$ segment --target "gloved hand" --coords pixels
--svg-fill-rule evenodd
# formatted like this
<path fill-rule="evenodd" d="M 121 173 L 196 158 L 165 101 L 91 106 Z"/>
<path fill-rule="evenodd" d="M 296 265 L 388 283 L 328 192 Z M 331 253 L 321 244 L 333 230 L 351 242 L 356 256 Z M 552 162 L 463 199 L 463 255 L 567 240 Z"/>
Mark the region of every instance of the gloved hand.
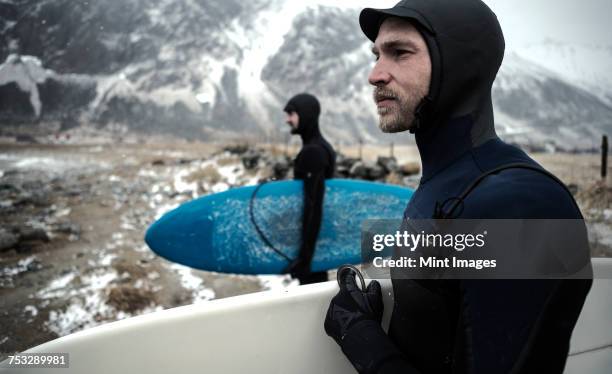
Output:
<path fill-rule="evenodd" d="M 326 333 L 336 341 L 341 347 L 343 340 L 347 333 L 357 322 L 366 320 L 373 321 L 380 325 L 382 319 L 383 309 L 383 304 L 380 284 L 374 280 L 370 282 L 365 291 L 360 290 L 357 285 L 354 275 L 350 273 L 340 279 L 340 290 L 332 300 L 328 309 L 324 326 Z"/>
<path fill-rule="evenodd" d="M 358 289 L 354 275 L 350 272 L 343 277 L 341 272 L 339 282 L 340 290 L 332 300 L 328 309 L 324 326 L 326 333 L 339 344 L 343 352 L 359 373 L 366 374 L 378 373 L 381 369 L 386 373 L 416 373 L 411 366 L 406 363 L 403 356 L 390 340 L 382 328 L 381 323 L 383 311 L 383 304 L 380 284 L 376 281 L 371 281 L 364 291 Z"/>

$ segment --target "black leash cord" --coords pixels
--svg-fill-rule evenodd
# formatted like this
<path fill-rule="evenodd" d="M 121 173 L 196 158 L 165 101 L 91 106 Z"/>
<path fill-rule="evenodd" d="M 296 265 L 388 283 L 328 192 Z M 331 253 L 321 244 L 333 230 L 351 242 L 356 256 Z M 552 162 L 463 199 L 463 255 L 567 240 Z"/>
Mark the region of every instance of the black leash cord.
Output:
<path fill-rule="evenodd" d="M 260 238 L 266 245 L 280 256 L 289 262 L 292 262 L 293 260 L 281 251 L 274 247 L 274 246 L 268 239 L 264 234 L 258 225 L 255 219 L 254 212 L 254 203 L 256 195 L 258 191 L 265 183 L 257 185 L 254 190 L 250 199 L 249 206 L 249 213 L 251 221 L 254 226 L 256 231 L 260 237 Z"/>
<path fill-rule="evenodd" d="M 360 281 L 362 291 L 365 291 L 366 288 L 365 283 L 363 276 L 359 270 L 355 266 L 348 264 L 339 267 L 337 271 L 337 281 L 340 288 L 344 290 L 344 284 L 343 280 L 345 276 L 350 276 L 355 275 Z M 348 273 L 347 275 L 344 273 Z"/>

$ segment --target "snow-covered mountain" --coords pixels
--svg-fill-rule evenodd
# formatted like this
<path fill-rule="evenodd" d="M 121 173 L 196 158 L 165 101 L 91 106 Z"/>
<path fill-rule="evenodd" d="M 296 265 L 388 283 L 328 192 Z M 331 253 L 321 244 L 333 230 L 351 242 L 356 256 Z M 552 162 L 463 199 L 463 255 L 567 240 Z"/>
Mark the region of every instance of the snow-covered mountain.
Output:
<path fill-rule="evenodd" d="M 166 134 L 197 139 L 259 138 L 286 139 L 282 109 L 287 99 L 299 92 L 308 91 L 320 97 L 323 110 L 322 129 L 334 142 L 387 141 L 398 138 L 379 133 L 367 75 L 374 61 L 358 25 L 358 9 L 313 5 L 287 0 L 130 0 L 79 1 L 69 0 L 0 0 L 0 28 L 4 37 L 0 47 L 0 94 L 0 131 L 35 125 L 43 129 L 49 124 L 59 122 L 62 130 L 81 124 L 151 134 Z M 509 52 L 493 90 L 499 133 L 510 141 L 537 146 L 547 145 L 565 149 L 594 147 L 602 133 L 612 130 L 612 113 L 605 69 L 596 64 L 588 65 L 577 51 L 571 59 L 550 54 L 537 62 Z M 578 68 L 562 70 L 560 61 L 578 61 Z M 528 50 L 530 58 L 546 48 Z M 602 82 L 594 90 L 586 81 Z M 580 76 L 571 71 L 588 72 Z"/>
<path fill-rule="evenodd" d="M 522 52 L 531 60 L 539 62 L 548 69 L 562 75 L 576 84 L 593 93 L 605 101 L 608 105 L 612 105 L 612 37 L 609 45 L 596 44 L 569 44 L 558 40 L 548 39 L 540 43 L 532 43 L 522 48 Z"/>
<path fill-rule="evenodd" d="M 593 92 L 583 88 L 560 74 L 551 71 L 521 57 L 517 53 L 510 52 L 505 55 L 504 61 L 493 87 L 494 106 L 497 132 L 504 138 L 519 144 L 567 150 L 580 149 L 592 149 L 597 147 L 602 134 L 610 134 L 612 129 L 612 108 L 603 101 Z"/>

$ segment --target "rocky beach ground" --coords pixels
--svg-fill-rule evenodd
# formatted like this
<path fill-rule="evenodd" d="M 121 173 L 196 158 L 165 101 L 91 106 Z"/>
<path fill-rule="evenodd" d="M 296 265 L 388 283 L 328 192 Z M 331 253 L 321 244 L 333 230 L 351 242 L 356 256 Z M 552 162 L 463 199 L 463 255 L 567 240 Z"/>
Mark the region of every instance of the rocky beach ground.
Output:
<path fill-rule="evenodd" d="M 198 271 L 160 259 L 148 249 L 143 240 L 145 229 L 163 213 L 181 203 L 199 196 L 266 180 L 291 178 L 291 158 L 295 155 L 296 147 L 274 146 L 220 145 L 186 142 L 130 144 L 122 143 L 45 145 L 5 142 L 0 145 L 0 361 L 10 354 L 67 334 L 106 322 L 167 308 L 268 289 L 297 286 L 288 276 L 239 276 Z M 569 185 L 589 222 L 593 256 L 612 256 L 612 186 L 599 178 L 599 156 L 590 154 L 534 154 L 535 158 Z M 344 148 L 338 166 L 339 176 L 383 181 L 415 187 L 418 183 L 419 162 L 415 148 L 405 146 L 394 149 L 397 159 L 389 157 L 389 149 L 384 147 Z"/>

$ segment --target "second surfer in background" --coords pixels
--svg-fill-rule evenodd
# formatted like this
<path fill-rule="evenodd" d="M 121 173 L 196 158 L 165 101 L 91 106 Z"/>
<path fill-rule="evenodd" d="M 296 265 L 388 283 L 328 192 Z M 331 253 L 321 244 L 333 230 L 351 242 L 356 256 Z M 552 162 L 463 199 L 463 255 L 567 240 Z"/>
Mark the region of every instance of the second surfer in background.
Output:
<path fill-rule="evenodd" d="M 325 179 L 332 178 L 335 171 L 336 153 L 320 132 L 318 121 L 320 113 L 320 104 L 315 96 L 305 93 L 301 93 L 291 98 L 284 109 L 287 115 L 287 124 L 291 126 L 291 133 L 299 135 L 302 140 L 302 147 L 294 162 L 294 178 L 304 180 L 304 205 L 302 229 L 302 240 L 298 255 L 284 270 L 299 280 L 301 284 L 306 284 L 327 281 L 327 272 L 312 272 L 310 267 L 314 252 L 321 224 L 325 189 Z"/>

